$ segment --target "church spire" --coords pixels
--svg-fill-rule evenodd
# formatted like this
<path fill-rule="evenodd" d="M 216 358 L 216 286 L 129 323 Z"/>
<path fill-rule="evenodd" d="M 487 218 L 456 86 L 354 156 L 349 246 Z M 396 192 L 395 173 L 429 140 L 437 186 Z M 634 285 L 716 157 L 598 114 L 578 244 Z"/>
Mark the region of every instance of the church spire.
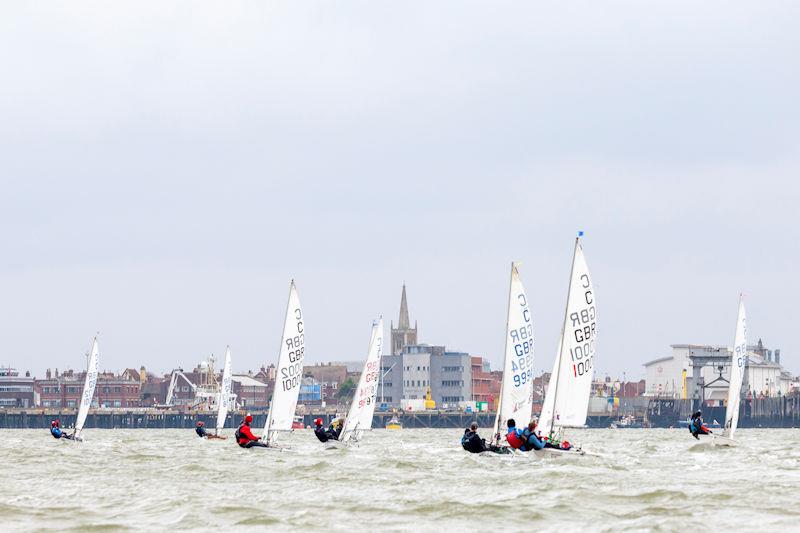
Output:
<path fill-rule="evenodd" d="M 418 341 L 416 322 L 413 330 L 410 326 L 410 322 L 405 284 L 404 282 L 402 289 L 401 304 L 400 308 L 399 321 L 397 328 L 391 327 L 392 355 L 400 355 L 405 346 L 416 345 Z"/>
<path fill-rule="evenodd" d="M 402 290 L 400 313 L 399 318 L 398 329 L 403 330 L 410 329 L 410 323 L 406 292 L 406 287 L 403 283 Z"/>

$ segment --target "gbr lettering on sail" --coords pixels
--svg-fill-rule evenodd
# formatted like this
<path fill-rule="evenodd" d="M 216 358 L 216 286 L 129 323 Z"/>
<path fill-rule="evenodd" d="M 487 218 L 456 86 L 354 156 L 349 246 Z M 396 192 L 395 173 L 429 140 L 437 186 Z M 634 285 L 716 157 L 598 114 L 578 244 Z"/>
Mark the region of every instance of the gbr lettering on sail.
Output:
<path fill-rule="evenodd" d="M 289 365 L 280 369 L 281 373 L 280 377 L 281 381 L 282 390 L 286 391 L 291 390 L 297 387 L 302 376 L 304 352 L 304 334 L 302 310 L 298 307 L 293 310 L 293 315 L 296 322 L 296 335 L 287 337 L 285 341 L 288 352 L 288 357 Z"/>
<path fill-rule="evenodd" d="M 516 357 L 511 359 L 513 375 L 513 382 L 515 387 L 520 387 L 524 385 L 532 379 L 533 340 L 533 333 L 530 312 L 525 294 L 521 291 L 516 298 L 519 305 L 518 314 L 519 312 L 523 323 L 517 328 L 513 328 L 509 330 L 510 339 L 513 346 L 513 350 Z"/>
<path fill-rule="evenodd" d="M 593 366 L 593 359 L 595 352 L 596 324 L 596 312 L 591 281 L 587 273 L 579 276 L 577 291 L 580 296 L 573 301 L 577 304 L 570 312 L 568 320 L 571 324 L 572 334 L 570 352 L 573 374 L 576 378 L 590 372 Z"/>

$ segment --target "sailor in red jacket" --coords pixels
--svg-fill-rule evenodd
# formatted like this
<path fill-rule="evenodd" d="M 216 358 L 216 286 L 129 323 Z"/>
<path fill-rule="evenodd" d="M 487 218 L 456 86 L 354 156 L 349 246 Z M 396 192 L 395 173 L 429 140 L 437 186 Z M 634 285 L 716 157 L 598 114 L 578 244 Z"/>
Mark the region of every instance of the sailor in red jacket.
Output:
<path fill-rule="evenodd" d="M 243 422 L 238 428 L 235 436 L 240 447 L 246 448 L 257 447 L 269 447 L 266 443 L 259 441 L 260 437 L 253 434 L 250 425 L 253 419 L 252 415 L 248 413 Z"/>
<path fill-rule="evenodd" d="M 508 419 L 507 424 L 508 429 L 507 430 L 506 439 L 510 447 L 516 449 L 520 449 L 525 445 L 525 441 L 522 435 L 522 430 L 516 428 L 516 423 L 514 419 Z"/>

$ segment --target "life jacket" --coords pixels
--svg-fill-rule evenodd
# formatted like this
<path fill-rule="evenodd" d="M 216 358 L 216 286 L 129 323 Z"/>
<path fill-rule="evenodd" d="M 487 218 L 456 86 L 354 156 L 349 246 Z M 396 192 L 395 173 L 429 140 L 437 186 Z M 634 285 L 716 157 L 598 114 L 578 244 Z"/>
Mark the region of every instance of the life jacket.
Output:
<path fill-rule="evenodd" d="M 524 445 L 524 441 L 520 437 L 517 432 L 516 428 L 510 428 L 506 436 L 506 439 L 508 443 L 512 448 L 519 449 Z"/>

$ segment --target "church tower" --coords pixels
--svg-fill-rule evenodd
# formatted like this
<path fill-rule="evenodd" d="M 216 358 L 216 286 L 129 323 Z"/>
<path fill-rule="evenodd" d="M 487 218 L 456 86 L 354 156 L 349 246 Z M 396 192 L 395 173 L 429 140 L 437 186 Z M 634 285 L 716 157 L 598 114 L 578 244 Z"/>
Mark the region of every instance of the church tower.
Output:
<path fill-rule="evenodd" d="M 398 328 L 394 329 L 393 322 L 391 325 L 391 337 L 392 355 L 400 355 L 404 347 L 408 345 L 414 345 L 418 343 L 417 330 L 417 326 L 416 321 L 414 328 L 410 328 L 410 321 L 406 293 L 406 287 L 403 283 Z"/>

